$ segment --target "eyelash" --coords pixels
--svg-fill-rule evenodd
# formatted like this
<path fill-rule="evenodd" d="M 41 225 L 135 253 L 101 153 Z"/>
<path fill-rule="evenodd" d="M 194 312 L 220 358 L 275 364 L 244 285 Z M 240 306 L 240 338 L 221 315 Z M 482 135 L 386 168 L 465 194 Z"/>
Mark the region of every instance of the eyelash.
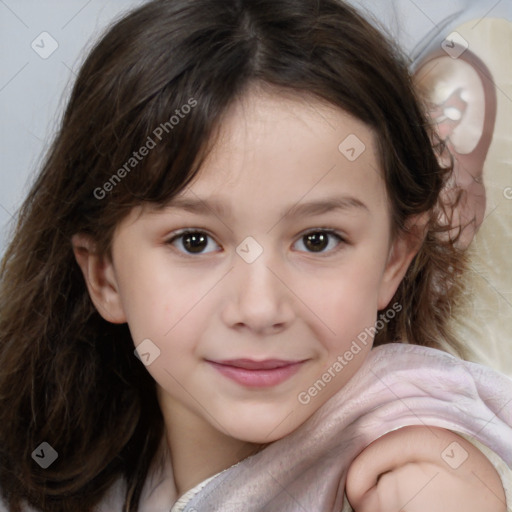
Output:
<path fill-rule="evenodd" d="M 304 252 L 315 255 L 331 255 L 335 254 L 342 248 L 340 247 L 349 243 L 342 234 L 336 230 L 329 228 L 317 228 L 303 233 L 298 237 L 297 242 L 302 240 L 308 235 L 321 233 L 337 238 L 339 242 L 336 248 L 326 252 L 322 251 L 317 252 L 311 251 L 298 251 L 300 252 Z M 176 240 L 183 239 L 186 235 L 195 234 L 205 235 L 213 240 L 215 238 L 207 232 L 199 229 L 192 229 L 188 228 L 183 230 L 175 232 L 165 243 L 168 245 L 172 245 Z M 208 253 L 190 253 L 185 251 L 177 250 L 180 255 L 184 257 L 197 257 Z M 320 256 L 325 257 L 327 256 Z"/>

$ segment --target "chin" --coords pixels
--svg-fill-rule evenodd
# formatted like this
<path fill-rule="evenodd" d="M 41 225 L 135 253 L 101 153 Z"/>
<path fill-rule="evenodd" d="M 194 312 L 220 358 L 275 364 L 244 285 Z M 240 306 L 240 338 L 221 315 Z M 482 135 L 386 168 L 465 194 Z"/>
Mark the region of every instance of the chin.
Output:
<path fill-rule="evenodd" d="M 299 427 L 307 418 L 298 418 L 294 411 L 288 415 L 267 415 L 266 419 L 263 415 L 254 416 L 246 421 L 241 422 L 240 420 L 231 423 L 231 428 L 225 433 L 232 437 L 248 443 L 261 444 L 268 444 L 287 436 Z"/>

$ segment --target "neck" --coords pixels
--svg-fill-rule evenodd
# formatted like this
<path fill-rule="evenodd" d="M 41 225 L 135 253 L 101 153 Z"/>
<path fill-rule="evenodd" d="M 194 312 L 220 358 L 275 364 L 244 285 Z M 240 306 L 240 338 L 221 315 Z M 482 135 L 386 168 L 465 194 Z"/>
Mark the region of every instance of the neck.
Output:
<path fill-rule="evenodd" d="M 160 401 L 165 423 L 167 444 L 168 444 L 178 498 L 204 480 L 234 465 L 251 455 L 256 453 L 262 449 L 262 445 L 250 443 L 233 438 L 214 428 L 202 418 L 174 401 L 171 408 L 167 400 L 165 404 Z"/>

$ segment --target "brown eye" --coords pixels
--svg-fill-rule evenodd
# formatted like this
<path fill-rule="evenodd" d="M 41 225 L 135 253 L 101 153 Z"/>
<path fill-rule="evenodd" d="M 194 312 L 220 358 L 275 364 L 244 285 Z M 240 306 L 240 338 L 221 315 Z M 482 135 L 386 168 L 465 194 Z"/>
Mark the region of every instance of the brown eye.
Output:
<path fill-rule="evenodd" d="M 190 254 L 198 254 L 207 253 L 213 251 L 205 251 L 209 244 L 209 240 L 211 237 L 206 233 L 199 231 L 187 231 L 179 234 L 170 239 L 167 243 L 168 243 L 176 247 L 182 252 Z"/>
<path fill-rule="evenodd" d="M 333 231 L 317 230 L 318 231 L 313 231 L 306 234 L 301 237 L 298 242 L 302 242 L 305 247 L 307 252 L 314 253 L 322 253 L 335 252 L 338 245 L 345 241 L 342 237 Z M 338 244 L 333 240 L 338 239 Z M 330 250 L 324 250 L 330 248 Z"/>
<path fill-rule="evenodd" d="M 183 247 L 188 251 L 194 253 L 198 253 L 202 252 L 207 245 L 207 238 L 203 234 L 199 233 L 190 233 L 183 236 L 182 241 L 183 239 Z"/>
<path fill-rule="evenodd" d="M 320 232 L 309 234 L 304 236 L 306 248 L 307 247 L 315 252 L 320 252 L 326 248 L 328 244 L 328 238 L 325 233 Z"/>

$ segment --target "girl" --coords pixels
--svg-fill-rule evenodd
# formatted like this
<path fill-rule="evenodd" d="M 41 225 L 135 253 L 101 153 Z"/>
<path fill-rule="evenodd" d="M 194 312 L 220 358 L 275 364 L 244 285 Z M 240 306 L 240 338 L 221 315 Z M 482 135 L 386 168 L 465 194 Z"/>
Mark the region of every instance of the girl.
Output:
<path fill-rule="evenodd" d="M 20 213 L 17 230 L 2 262 L 0 398 L 0 478 L 6 510 L 76 511 L 337 510 L 444 510 L 456 505 L 466 510 L 506 510 L 504 463 L 512 464 L 512 384 L 505 376 L 448 354 L 464 355 L 464 348 L 446 325 L 460 298 L 465 259 L 448 218 L 455 207 L 442 192 L 452 170 L 440 166 L 442 143 L 432 150 L 432 134 L 415 96 L 405 63 L 391 44 L 352 9 L 337 1 L 280 1 L 157 0 L 140 7 L 114 25 L 92 51 L 82 66 L 56 139 Z"/>

